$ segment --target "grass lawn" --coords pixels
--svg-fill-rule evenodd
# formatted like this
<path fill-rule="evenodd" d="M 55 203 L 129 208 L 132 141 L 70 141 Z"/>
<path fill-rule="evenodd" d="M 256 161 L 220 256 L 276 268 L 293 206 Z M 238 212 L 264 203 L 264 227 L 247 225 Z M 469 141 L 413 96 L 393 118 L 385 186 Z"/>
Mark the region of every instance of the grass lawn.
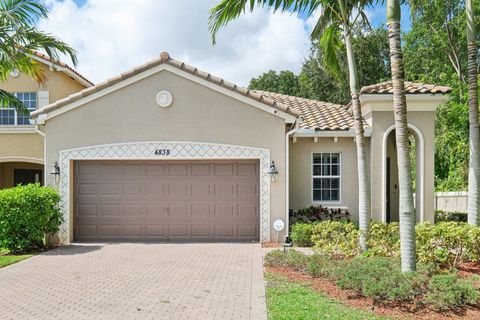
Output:
<path fill-rule="evenodd" d="M 335 320 L 346 319 L 350 320 L 365 319 L 372 319 L 378 320 L 387 318 L 377 316 L 372 313 L 358 310 L 354 308 L 344 305 L 340 302 L 332 299 L 315 290 L 308 285 L 288 280 L 283 276 L 270 273 L 266 273 L 265 276 L 267 283 L 266 291 L 269 320 L 291 320 L 295 319 L 310 320 L 308 319 L 317 320 L 322 319 Z"/>
<path fill-rule="evenodd" d="M 6 266 L 20 261 L 31 257 L 32 255 L 33 254 L 15 255 L 9 255 L 9 251 L 5 249 L 0 248 L 0 268 L 4 267 Z"/>

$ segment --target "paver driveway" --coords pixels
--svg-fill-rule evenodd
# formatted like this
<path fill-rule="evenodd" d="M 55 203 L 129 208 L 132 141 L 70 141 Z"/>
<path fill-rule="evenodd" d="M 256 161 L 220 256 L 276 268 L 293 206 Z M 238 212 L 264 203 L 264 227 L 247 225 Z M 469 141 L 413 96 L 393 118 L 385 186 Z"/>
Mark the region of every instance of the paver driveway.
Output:
<path fill-rule="evenodd" d="M 225 243 L 209 244 L 190 243 L 186 244 L 78 244 L 59 248 L 7 267 L 0 269 L 0 319 L 7 319 L 146 319 L 266 319 L 266 309 L 262 262 L 262 250 L 259 244 L 229 244 Z"/>

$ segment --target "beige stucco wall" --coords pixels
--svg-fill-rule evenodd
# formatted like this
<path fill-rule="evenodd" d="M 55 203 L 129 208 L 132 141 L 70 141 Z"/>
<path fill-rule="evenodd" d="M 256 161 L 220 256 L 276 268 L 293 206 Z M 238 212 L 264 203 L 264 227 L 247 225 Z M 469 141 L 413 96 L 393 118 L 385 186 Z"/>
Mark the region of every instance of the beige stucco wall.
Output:
<path fill-rule="evenodd" d="M 79 91 L 85 88 L 84 86 L 61 71 L 51 71 L 48 66 L 42 64 L 42 68 L 46 76 L 46 82 L 42 84 L 38 84 L 33 78 L 22 74 L 15 78 L 10 76 L 6 82 L 0 82 L 0 88 L 10 92 L 26 92 L 49 91 L 49 100 L 51 104 L 56 101 Z"/>
<path fill-rule="evenodd" d="M 228 144 L 264 148 L 271 150 L 271 159 L 275 161 L 279 172 L 279 179 L 271 184 L 271 222 L 276 218 L 285 218 L 285 123 L 283 119 L 203 86 L 194 82 L 164 70 L 87 104 L 48 120 L 43 128 L 47 136 L 46 153 L 47 171 L 52 170 L 53 161 L 58 160 L 59 154 L 62 150 L 86 146 L 127 142 L 170 141 L 187 141 Z M 173 96 L 173 104 L 167 108 L 161 108 L 156 104 L 155 97 L 160 90 L 169 90 Z M 276 239 L 273 231 L 270 239 Z M 284 239 L 282 234 L 279 239 Z"/>
<path fill-rule="evenodd" d="M 385 132 L 391 128 L 394 124 L 394 116 L 393 112 L 385 111 L 373 111 L 372 116 L 371 158 L 372 186 L 372 215 L 374 220 L 382 221 L 383 197 L 383 158 L 384 138 Z M 409 123 L 413 125 L 420 130 L 423 136 L 424 144 L 424 207 L 424 220 L 433 222 L 434 200 L 434 135 L 435 115 L 435 111 L 409 111 L 407 115 Z M 420 220 L 419 211 L 417 213 L 417 220 Z M 417 174 L 420 170 L 420 164 L 417 168 Z M 417 184 L 417 191 L 421 186 Z M 417 152 L 417 162 L 419 161 Z M 417 201 L 419 199 L 417 193 Z"/>
<path fill-rule="evenodd" d="M 358 220 L 358 183 L 356 153 L 356 147 L 355 143 L 351 137 L 339 138 L 336 143 L 333 137 L 323 138 L 318 138 L 318 142 L 314 142 L 314 138 L 298 138 L 296 143 L 290 142 L 290 209 L 295 210 L 307 207 L 311 205 L 323 205 L 329 207 L 347 207 L 351 214 L 352 220 Z M 341 153 L 341 191 L 340 202 L 312 202 L 312 153 L 321 152 Z"/>
<path fill-rule="evenodd" d="M 0 126 L 0 163 L 15 161 L 22 161 L 39 163 L 39 161 L 43 162 L 44 154 L 43 137 L 36 133 L 33 126 L 29 125 L 25 126 L 16 126 L 14 127 Z M 49 91 L 49 103 L 54 102 L 69 95 L 84 89 L 82 85 L 62 72 L 56 71 L 52 71 L 45 65 L 41 65 L 46 75 L 47 79 L 46 83 L 40 85 L 30 77 L 22 74 L 15 78 L 10 76 L 6 82 L 0 82 L 0 89 L 12 92 L 28 92 Z M 30 133 L 17 133 L 12 129 L 21 129 L 25 132 Z"/>

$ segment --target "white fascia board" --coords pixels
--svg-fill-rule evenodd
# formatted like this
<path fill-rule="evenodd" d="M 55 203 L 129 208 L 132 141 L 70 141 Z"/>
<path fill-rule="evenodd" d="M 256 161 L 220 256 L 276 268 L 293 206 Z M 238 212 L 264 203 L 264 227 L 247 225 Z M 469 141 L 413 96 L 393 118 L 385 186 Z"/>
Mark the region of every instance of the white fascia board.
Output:
<path fill-rule="evenodd" d="M 157 73 L 161 71 L 165 70 L 202 85 L 213 90 L 221 93 L 272 114 L 284 119 L 286 123 L 295 123 L 297 117 L 259 102 L 253 99 L 196 76 L 167 64 L 160 64 L 124 80 L 100 90 L 100 91 L 79 99 L 59 108 L 46 113 L 43 123 L 47 120 L 74 109 L 127 86 Z"/>
<path fill-rule="evenodd" d="M 63 67 L 51 61 L 42 58 L 35 55 L 27 55 L 30 57 L 35 60 L 45 64 L 57 71 L 66 73 L 69 76 L 86 87 L 87 88 L 92 86 L 92 84 L 87 81 L 71 70 L 65 67 Z"/>
<path fill-rule="evenodd" d="M 34 126 L 6 126 L 4 127 L 0 127 L 0 134 L 4 133 L 5 134 L 16 134 L 25 133 L 29 134 L 36 133 L 35 128 Z"/>
<path fill-rule="evenodd" d="M 344 130 L 338 131 L 332 130 L 316 131 L 313 129 L 300 129 L 292 136 L 297 137 L 350 137 L 354 137 L 355 135 L 355 129 L 353 128 L 348 129 L 350 130 Z M 372 132 L 371 126 L 364 129 L 364 136 L 366 137 L 370 137 Z"/>

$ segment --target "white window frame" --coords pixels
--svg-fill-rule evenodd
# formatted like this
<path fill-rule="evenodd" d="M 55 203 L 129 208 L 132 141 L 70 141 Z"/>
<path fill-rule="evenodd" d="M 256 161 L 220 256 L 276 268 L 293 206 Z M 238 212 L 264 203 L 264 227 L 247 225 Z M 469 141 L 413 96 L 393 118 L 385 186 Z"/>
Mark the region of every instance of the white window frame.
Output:
<path fill-rule="evenodd" d="M 311 177 L 310 182 L 311 180 L 311 202 L 314 204 L 340 204 L 342 201 L 342 153 L 337 151 L 338 152 L 312 152 L 311 155 L 310 161 Z M 314 200 L 314 178 L 339 178 L 339 196 L 338 200 L 324 201 L 326 200 Z M 327 176 L 323 175 L 314 175 L 314 154 L 332 154 L 337 153 L 339 156 L 339 175 L 334 175 L 336 176 L 331 175 Z"/>
<path fill-rule="evenodd" d="M 18 119 L 19 115 L 18 111 L 14 108 L 11 108 L 7 107 L 5 108 L 1 108 L 1 110 L 15 111 L 14 112 L 14 123 L 12 124 L 1 124 L 0 122 L 0 127 L 11 127 L 16 126 L 14 127 L 19 127 L 34 126 L 30 124 L 18 124 Z M 35 100 L 36 104 L 35 109 L 28 109 L 32 111 L 37 109 L 38 107 L 38 92 L 30 91 L 32 92 L 17 92 L 11 93 L 16 96 L 18 95 L 16 94 L 35 94 Z"/>

